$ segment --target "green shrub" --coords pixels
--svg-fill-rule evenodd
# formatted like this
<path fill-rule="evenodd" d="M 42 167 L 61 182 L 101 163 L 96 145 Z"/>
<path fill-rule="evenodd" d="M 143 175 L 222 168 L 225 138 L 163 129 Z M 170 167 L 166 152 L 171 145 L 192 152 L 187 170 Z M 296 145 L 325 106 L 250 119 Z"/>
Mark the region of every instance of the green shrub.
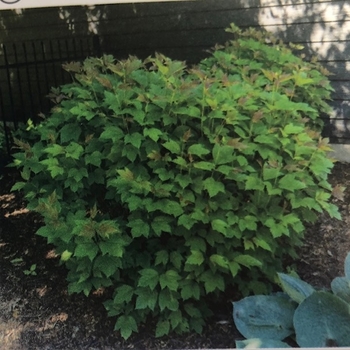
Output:
<path fill-rule="evenodd" d="M 250 339 L 236 342 L 236 348 L 253 347 L 257 348 L 280 347 L 287 347 L 287 343 L 281 341 L 289 336 L 294 335 L 297 343 L 300 347 L 309 348 L 332 347 L 350 347 L 350 253 L 345 262 L 345 277 L 335 277 L 331 284 L 332 291 L 317 291 L 309 284 L 295 277 L 279 273 L 279 279 L 285 293 L 267 296 L 260 295 L 247 297 L 238 302 L 234 303 L 234 309 L 233 316 L 236 326 L 243 336 Z"/>
<path fill-rule="evenodd" d="M 264 35 L 256 31 L 242 32 L 232 26 L 236 39 L 221 48 L 215 49 L 211 56 L 189 70 L 183 62 L 174 61 L 159 54 L 143 61 L 133 57 L 117 63 L 111 56 L 87 59 L 83 64 L 73 63 L 64 66 L 74 76 L 74 82 L 52 91 L 51 97 L 57 103 L 50 116 L 29 134 L 30 140 L 16 141 L 22 151 L 16 154 L 14 164 L 20 168 L 24 181 L 16 184 L 13 189 L 23 189 L 30 209 L 37 211 L 44 217 L 45 224 L 37 233 L 53 243 L 68 269 L 69 292 L 83 292 L 87 295 L 94 289 L 113 286 L 114 297 L 105 304 L 110 316 L 117 316 L 116 327 L 125 339 L 152 315 L 157 320 L 156 335 L 161 336 L 170 332 L 201 331 L 206 317 L 210 312 L 204 297 L 214 298 L 229 288 L 237 288 L 242 294 L 267 292 L 286 256 L 296 256 L 295 247 L 302 242 L 305 221 L 314 222 L 318 212 L 327 211 L 331 216 L 339 217 L 336 207 L 328 202 L 332 189 L 326 178 L 334 163 L 325 156 L 329 147 L 326 140 L 320 137 L 320 114 L 328 110 L 326 102 L 331 89 L 328 81 L 315 62 L 308 63 L 297 57 L 282 43 L 265 44 Z"/>

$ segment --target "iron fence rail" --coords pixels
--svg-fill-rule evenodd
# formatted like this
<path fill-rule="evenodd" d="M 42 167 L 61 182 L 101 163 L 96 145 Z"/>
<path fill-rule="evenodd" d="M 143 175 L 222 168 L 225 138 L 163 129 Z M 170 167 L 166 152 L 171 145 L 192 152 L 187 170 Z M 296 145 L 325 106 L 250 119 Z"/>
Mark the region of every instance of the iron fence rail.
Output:
<path fill-rule="evenodd" d="M 50 100 L 46 97 L 52 87 L 57 87 L 71 81 L 70 75 L 62 69 L 62 64 L 67 62 L 76 61 L 81 61 L 90 56 L 101 56 L 100 41 L 97 35 L 79 38 L 75 37 L 61 39 L 36 41 L 6 44 L 1 44 L 0 50 L 0 132 L 4 132 L 4 140 L 6 149 L 8 154 L 10 153 L 11 142 L 10 129 L 17 130 L 19 123 L 25 123 L 29 118 L 36 122 L 40 113 L 47 113 L 52 106 Z"/>

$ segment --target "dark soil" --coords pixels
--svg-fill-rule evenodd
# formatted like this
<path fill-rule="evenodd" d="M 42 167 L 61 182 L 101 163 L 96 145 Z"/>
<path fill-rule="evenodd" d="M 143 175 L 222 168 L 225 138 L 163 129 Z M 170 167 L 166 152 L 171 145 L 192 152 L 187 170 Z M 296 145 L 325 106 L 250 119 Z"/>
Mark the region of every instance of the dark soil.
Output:
<path fill-rule="evenodd" d="M 159 338 L 154 337 L 152 325 L 143 326 L 137 334 L 124 341 L 117 332 L 113 331 L 115 319 L 108 317 L 102 303 L 107 298 L 106 293 L 97 293 L 87 298 L 82 295 L 67 295 L 66 269 L 61 266 L 52 246 L 47 245 L 44 239 L 34 234 L 40 224 L 40 217 L 25 209 L 25 203 L 19 194 L 10 193 L 10 189 L 18 177 L 16 171 L 10 170 L 0 181 L 0 349 L 14 350 L 21 349 L 192 349 L 234 348 L 235 341 L 242 338 L 235 328 L 232 319 L 232 307 L 231 300 L 226 299 L 215 306 L 216 316 L 208 321 L 203 334 L 175 335 Z M 350 199 L 350 165 L 337 163 L 330 178 L 332 185 L 348 186 L 343 201 L 333 199 L 339 207 L 344 221 L 333 220 L 324 214 L 320 215 L 318 222 L 307 230 L 304 246 L 300 250 L 300 259 L 295 262 L 301 278 L 320 288 L 328 288 L 333 278 L 343 274 L 343 263 L 347 253 L 350 249 L 350 231 L 348 227 L 349 220 Z M 32 266 L 33 272 L 29 273 Z"/>

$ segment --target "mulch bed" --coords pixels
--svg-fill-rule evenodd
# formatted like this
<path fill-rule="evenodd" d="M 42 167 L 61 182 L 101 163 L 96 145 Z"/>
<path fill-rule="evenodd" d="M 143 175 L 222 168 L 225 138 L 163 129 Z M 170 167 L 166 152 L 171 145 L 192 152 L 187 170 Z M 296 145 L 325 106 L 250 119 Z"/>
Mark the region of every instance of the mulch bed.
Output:
<path fill-rule="evenodd" d="M 40 217 L 34 213 L 27 211 L 21 194 L 9 192 L 11 187 L 18 177 L 16 170 L 9 170 L 0 181 L 0 349 L 18 349 L 143 349 L 203 349 L 234 348 L 235 341 L 242 338 L 233 325 L 231 298 L 226 298 L 214 308 L 218 313 L 209 321 L 202 334 L 172 335 L 155 339 L 152 324 L 141 327 L 139 333 L 124 341 L 117 332 L 113 331 L 115 319 L 108 317 L 102 303 L 108 297 L 102 293 L 96 293 L 87 298 L 82 295 L 67 295 L 66 271 L 64 267 L 59 265 L 52 246 L 47 245 L 44 239 L 34 234 L 40 224 Z M 343 220 L 339 221 L 322 214 L 316 224 L 308 227 L 305 237 L 305 244 L 300 249 L 300 258 L 295 263 L 300 277 L 317 287 L 328 288 L 333 278 L 343 274 L 343 263 L 350 246 L 349 212 L 350 208 L 350 164 L 337 163 L 330 178 L 332 184 L 346 186 L 344 201 L 334 199 L 335 204 L 339 205 Z M 36 264 L 32 274 L 29 273 L 30 267 Z"/>

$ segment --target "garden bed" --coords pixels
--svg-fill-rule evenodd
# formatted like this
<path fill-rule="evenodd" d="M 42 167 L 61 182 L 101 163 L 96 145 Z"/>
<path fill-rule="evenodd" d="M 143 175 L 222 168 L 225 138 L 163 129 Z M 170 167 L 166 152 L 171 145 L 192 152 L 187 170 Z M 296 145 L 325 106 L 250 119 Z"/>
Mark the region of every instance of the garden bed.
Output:
<path fill-rule="evenodd" d="M 34 234 L 40 223 L 40 217 L 26 210 L 25 203 L 19 194 L 10 193 L 10 189 L 18 176 L 12 169 L 0 182 L 0 343 L 2 348 L 11 349 L 153 349 L 194 349 L 233 348 L 236 339 L 243 339 L 233 325 L 231 313 L 231 303 L 234 292 L 230 291 L 220 305 L 214 305 L 217 313 L 213 319 L 209 320 L 202 335 L 188 334 L 183 336 L 173 335 L 161 338 L 155 338 L 153 333 L 154 325 L 146 325 L 135 335 L 125 341 L 113 330 L 115 319 L 108 318 L 102 302 L 109 297 L 108 292 L 100 291 L 88 298 L 81 295 L 67 295 L 66 272 L 55 255 L 53 247 L 47 245 L 43 239 Z M 305 244 L 300 250 L 300 259 L 295 262 L 301 278 L 319 288 L 328 288 L 332 279 L 343 273 L 343 262 L 350 248 L 349 212 L 350 208 L 350 164 L 337 163 L 329 180 L 334 185 L 346 186 L 344 201 L 333 199 L 340 208 L 343 221 L 331 219 L 325 214 L 320 215 L 318 222 L 308 228 L 305 238 Z"/>

